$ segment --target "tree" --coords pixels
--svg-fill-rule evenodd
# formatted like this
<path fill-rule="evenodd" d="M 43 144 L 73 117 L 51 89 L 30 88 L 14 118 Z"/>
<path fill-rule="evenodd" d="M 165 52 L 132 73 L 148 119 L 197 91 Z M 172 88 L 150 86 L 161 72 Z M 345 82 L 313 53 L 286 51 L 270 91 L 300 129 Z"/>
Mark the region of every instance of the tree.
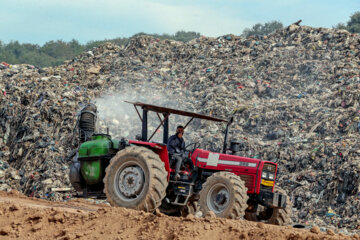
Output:
<path fill-rule="evenodd" d="M 259 36 L 267 35 L 279 29 L 283 28 L 283 24 L 281 22 L 277 21 L 272 21 L 264 24 L 258 23 L 254 25 L 250 28 L 245 28 L 243 31 L 242 35 L 246 37 L 254 35 L 261 35 Z"/>
<path fill-rule="evenodd" d="M 68 46 L 75 55 L 79 54 L 84 51 L 84 46 L 79 43 L 78 40 L 73 39 L 68 43 L 67 44 Z"/>
<path fill-rule="evenodd" d="M 352 33 L 360 33 L 360 11 L 356 11 L 353 15 L 350 16 L 350 20 L 348 21 L 346 25 L 342 23 L 337 24 L 334 28 L 341 29 L 345 29 Z"/>
<path fill-rule="evenodd" d="M 347 24 L 347 27 L 349 31 L 349 32 L 356 33 L 360 33 L 360 11 L 357 11 L 359 12 L 355 12 L 350 18 L 350 20 Z"/>
<path fill-rule="evenodd" d="M 174 40 L 185 42 L 189 41 L 193 39 L 198 38 L 200 37 L 200 33 L 199 33 L 192 31 L 187 31 L 189 32 L 183 31 L 177 31 L 174 36 Z"/>
<path fill-rule="evenodd" d="M 50 41 L 44 44 L 41 48 L 41 52 L 42 52 L 55 58 L 58 57 L 65 57 L 70 55 L 71 49 L 69 48 L 67 43 L 61 40 L 57 40 L 56 42 L 54 41 Z"/>
<path fill-rule="evenodd" d="M 339 23 L 333 28 L 340 29 L 346 29 L 347 31 L 347 26 L 343 23 Z"/>

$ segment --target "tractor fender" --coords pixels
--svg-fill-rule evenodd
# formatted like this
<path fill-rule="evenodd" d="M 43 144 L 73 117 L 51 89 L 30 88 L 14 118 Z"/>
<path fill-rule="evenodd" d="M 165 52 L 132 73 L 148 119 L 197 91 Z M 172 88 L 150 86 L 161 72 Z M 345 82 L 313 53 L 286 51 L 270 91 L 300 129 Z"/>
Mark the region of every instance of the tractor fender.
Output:
<path fill-rule="evenodd" d="M 75 155 L 70 166 L 69 178 L 72 185 L 77 191 L 82 191 L 82 189 L 84 186 L 84 184 L 82 180 L 81 182 L 80 169 L 80 163 L 78 160 L 78 153 Z"/>
<path fill-rule="evenodd" d="M 170 169 L 169 154 L 166 145 L 161 143 L 149 142 L 139 141 L 129 140 L 129 144 L 146 147 L 150 149 L 160 156 L 160 158 L 165 165 L 165 169 L 168 173 L 167 179 L 169 182 L 170 176 Z"/>

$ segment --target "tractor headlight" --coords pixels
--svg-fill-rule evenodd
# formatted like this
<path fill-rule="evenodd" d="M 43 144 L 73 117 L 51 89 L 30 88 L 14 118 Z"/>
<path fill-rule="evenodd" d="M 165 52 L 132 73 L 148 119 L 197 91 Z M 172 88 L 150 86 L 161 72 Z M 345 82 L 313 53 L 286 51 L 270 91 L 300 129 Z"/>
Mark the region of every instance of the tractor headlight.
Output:
<path fill-rule="evenodd" d="M 267 178 L 267 173 L 266 172 L 262 172 L 262 178 Z"/>
<path fill-rule="evenodd" d="M 274 174 L 273 173 L 269 173 L 268 178 L 272 180 L 274 180 Z"/>

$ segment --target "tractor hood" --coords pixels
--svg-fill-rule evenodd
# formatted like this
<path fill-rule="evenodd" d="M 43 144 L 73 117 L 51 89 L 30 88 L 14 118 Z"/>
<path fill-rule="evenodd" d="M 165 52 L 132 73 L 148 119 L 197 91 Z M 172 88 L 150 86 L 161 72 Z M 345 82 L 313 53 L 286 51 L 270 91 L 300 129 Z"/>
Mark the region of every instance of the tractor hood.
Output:
<path fill-rule="evenodd" d="M 79 154 L 78 159 L 85 158 L 90 158 L 103 156 L 109 154 L 111 149 L 118 149 L 119 147 L 119 141 L 117 140 L 112 140 L 110 136 L 111 135 L 103 134 L 96 134 L 91 137 L 91 140 L 86 142 L 82 143 L 79 149 Z"/>
<path fill-rule="evenodd" d="M 217 168 L 219 164 L 220 165 L 226 165 L 236 167 L 243 167 L 254 168 L 255 172 L 258 166 L 262 160 L 258 159 L 243 157 L 234 155 L 219 153 L 217 153 L 205 150 L 200 149 L 196 149 L 192 155 L 192 157 L 195 157 L 196 159 L 202 167 L 210 168 L 212 167 Z"/>
<path fill-rule="evenodd" d="M 277 170 L 277 164 L 269 161 L 264 161 L 264 160 L 245 157 L 221 153 L 217 153 L 205 150 L 200 149 L 196 149 L 193 153 L 191 157 L 194 164 L 198 167 L 203 169 L 207 169 L 211 171 L 227 171 L 235 173 L 237 175 L 241 175 L 241 178 L 246 182 L 246 186 L 249 190 L 249 193 L 259 193 L 260 189 L 258 186 L 261 180 L 263 171 L 269 173 L 273 174 L 274 178 L 272 183 L 274 184 L 275 182 Z M 269 188 L 273 189 L 273 185 Z"/>

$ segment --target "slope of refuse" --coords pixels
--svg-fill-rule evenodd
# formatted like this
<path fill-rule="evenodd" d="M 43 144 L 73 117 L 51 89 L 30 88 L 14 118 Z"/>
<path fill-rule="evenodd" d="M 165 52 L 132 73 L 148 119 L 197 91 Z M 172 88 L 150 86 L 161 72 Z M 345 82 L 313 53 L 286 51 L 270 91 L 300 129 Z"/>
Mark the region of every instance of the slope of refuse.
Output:
<path fill-rule="evenodd" d="M 289 192 L 294 210 L 293 220 L 300 223 L 341 228 L 346 232 L 360 230 L 360 151 L 358 142 L 360 125 L 359 92 L 360 82 L 360 36 L 340 30 L 291 25 L 268 36 L 244 38 L 232 35 L 215 38 L 202 37 L 186 43 L 167 40 L 162 41 L 148 36 L 137 37 L 124 46 L 105 44 L 64 63 L 58 67 L 40 69 L 30 65 L 14 65 L 0 64 L 0 190 L 16 189 L 29 196 L 58 200 L 71 198 L 73 194 L 56 192 L 56 188 L 71 187 L 67 175 L 69 165 L 78 143 L 75 127 L 78 111 L 84 103 L 92 101 L 97 103 L 99 112 L 99 131 L 105 132 L 108 126 L 112 136 L 118 138 L 132 138 L 140 132 L 140 122 L 132 106 L 122 100 L 139 101 L 177 108 L 228 119 L 236 108 L 235 120 L 229 138 L 241 141 L 242 149 L 236 154 L 279 163 L 278 184 Z M 222 148 L 224 125 L 195 120 L 185 132 L 186 142 L 200 141 L 202 148 L 218 151 Z M 171 122 L 171 132 L 179 122 L 183 123 L 184 119 L 174 118 Z M 156 116 L 152 116 L 150 131 L 157 127 Z M 161 131 L 155 133 L 155 139 L 160 139 Z"/>

